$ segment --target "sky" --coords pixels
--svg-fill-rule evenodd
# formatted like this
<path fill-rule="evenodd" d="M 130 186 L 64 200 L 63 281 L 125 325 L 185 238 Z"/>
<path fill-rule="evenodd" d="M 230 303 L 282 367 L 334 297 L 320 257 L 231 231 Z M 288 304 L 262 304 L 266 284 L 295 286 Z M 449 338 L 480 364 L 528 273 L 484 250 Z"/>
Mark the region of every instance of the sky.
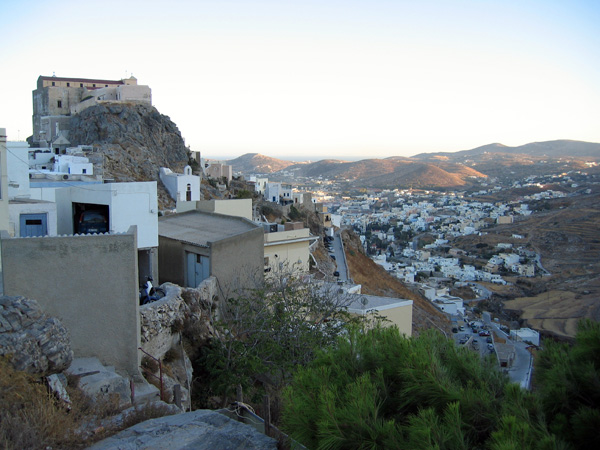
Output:
<path fill-rule="evenodd" d="M 210 159 L 232 159 L 248 152 L 289 160 L 357 159 L 409 156 L 424 152 L 461 151 L 492 143 L 514 146 L 563 138 L 600 143 L 600 1 L 556 0 L 368 0 L 273 0 L 257 1 L 149 0 L 86 2 L 70 0 L 0 0 L 0 57 L 0 127 L 7 128 L 8 140 L 23 140 L 32 133 L 32 93 L 39 75 L 117 80 L 132 75 L 152 89 L 153 105 L 176 123 L 189 147 Z"/>

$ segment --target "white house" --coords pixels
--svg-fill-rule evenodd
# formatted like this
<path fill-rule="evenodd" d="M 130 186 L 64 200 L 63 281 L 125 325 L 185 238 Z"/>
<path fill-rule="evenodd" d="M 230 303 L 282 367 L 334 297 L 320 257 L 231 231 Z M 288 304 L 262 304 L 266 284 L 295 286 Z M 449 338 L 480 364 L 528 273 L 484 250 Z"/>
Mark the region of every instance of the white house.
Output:
<path fill-rule="evenodd" d="M 158 217 L 157 188 L 156 181 L 150 182 L 140 182 L 91 184 L 83 189 L 79 186 L 67 187 L 55 190 L 58 222 L 58 234 L 75 234 L 80 230 L 82 214 L 88 211 L 94 211 L 105 218 L 107 228 L 109 233 L 126 233 L 132 225 L 137 225 L 137 240 L 139 275 L 142 280 L 147 275 L 158 277 Z"/>
<path fill-rule="evenodd" d="M 185 166 L 183 174 L 174 173 L 170 169 L 162 167 L 159 172 L 159 177 L 172 198 L 176 201 L 197 201 L 201 200 L 201 195 L 200 191 L 201 179 L 200 177 L 192 174 L 192 168 L 189 166 Z"/>
<path fill-rule="evenodd" d="M 523 328 L 516 330 L 511 330 L 510 335 L 511 339 L 518 341 L 529 342 L 534 345 L 539 346 L 540 340 L 540 336 L 538 331 L 528 328 Z"/>
<path fill-rule="evenodd" d="M 87 157 L 70 155 L 67 154 L 63 155 L 56 155 L 54 160 L 53 171 L 60 174 L 89 175 L 93 175 L 93 165 Z"/>

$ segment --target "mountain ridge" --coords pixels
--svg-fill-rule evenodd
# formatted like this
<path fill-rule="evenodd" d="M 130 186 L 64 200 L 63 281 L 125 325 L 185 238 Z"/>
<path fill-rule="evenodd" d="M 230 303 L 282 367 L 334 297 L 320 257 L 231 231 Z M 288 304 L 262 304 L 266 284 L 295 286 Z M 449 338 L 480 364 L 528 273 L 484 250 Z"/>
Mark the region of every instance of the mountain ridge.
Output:
<path fill-rule="evenodd" d="M 472 149 L 455 152 L 446 152 L 424 153 L 409 157 L 395 156 L 349 161 L 326 159 L 314 162 L 294 162 L 282 160 L 255 153 L 243 155 L 236 159 L 229 161 L 235 172 L 280 176 L 291 175 L 312 178 L 325 178 L 361 187 L 378 188 L 401 187 L 432 188 L 457 188 L 470 186 L 474 178 L 503 177 L 508 173 L 537 175 L 562 169 L 564 157 L 575 160 L 569 169 L 578 170 L 585 167 L 584 161 L 588 158 L 600 161 L 600 144 L 570 140 L 551 141 L 530 143 L 517 147 L 510 147 L 500 143 L 489 144 Z M 260 161 L 260 165 L 252 165 L 253 160 Z M 547 160 L 553 160 L 550 165 Z"/>

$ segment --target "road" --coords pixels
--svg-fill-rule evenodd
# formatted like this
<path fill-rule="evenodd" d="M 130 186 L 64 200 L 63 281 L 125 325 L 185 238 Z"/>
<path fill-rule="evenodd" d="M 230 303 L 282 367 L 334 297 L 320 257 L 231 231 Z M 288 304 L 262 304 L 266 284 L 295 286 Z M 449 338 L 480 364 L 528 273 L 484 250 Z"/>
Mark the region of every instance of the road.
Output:
<path fill-rule="evenodd" d="M 511 340 L 508 335 L 501 330 L 500 329 L 499 325 L 492 321 L 489 312 L 483 312 L 483 320 L 491 330 L 495 331 L 497 335 L 505 339 L 507 344 L 512 344 L 515 348 L 515 358 L 512 365 L 508 370 L 508 374 L 511 381 L 520 384 L 522 388 L 528 389 L 530 388 L 533 365 L 533 358 L 530 352 L 527 350 L 528 344 L 518 341 Z"/>
<path fill-rule="evenodd" d="M 329 250 L 329 254 L 335 256 L 335 261 L 337 265 L 337 270 L 339 273 L 338 280 L 344 282 L 348 281 L 348 271 L 345 257 L 341 240 L 339 233 L 334 233 L 334 239 L 331 243 L 331 249 Z"/>

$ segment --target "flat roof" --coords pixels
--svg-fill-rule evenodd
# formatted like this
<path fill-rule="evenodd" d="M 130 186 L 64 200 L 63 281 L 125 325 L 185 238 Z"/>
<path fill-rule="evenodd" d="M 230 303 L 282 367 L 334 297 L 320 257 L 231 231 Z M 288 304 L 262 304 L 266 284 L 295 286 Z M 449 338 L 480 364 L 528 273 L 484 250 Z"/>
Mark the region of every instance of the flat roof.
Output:
<path fill-rule="evenodd" d="M 61 77 L 51 76 L 40 76 L 39 79 L 44 80 L 55 81 L 78 82 L 109 84 L 125 84 L 123 80 L 102 80 L 96 79 L 74 78 Z"/>
<path fill-rule="evenodd" d="M 508 361 L 512 358 L 514 358 L 515 352 L 515 348 L 513 344 L 494 343 L 495 350 L 497 354 L 499 360 L 504 361 Z"/>
<path fill-rule="evenodd" d="M 348 307 L 348 311 L 362 313 L 363 310 L 367 311 L 372 310 L 380 311 L 400 307 L 412 305 L 414 301 L 405 299 L 358 294 L 352 294 L 354 298 Z M 367 300 L 366 304 L 363 306 L 362 300 L 363 298 Z"/>
<path fill-rule="evenodd" d="M 220 241 L 225 239 L 243 234 L 254 229 L 263 229 L 245 218 L 198 211 L 190 211 L 184 213 L 176 214 L 160 217 L 158 221 L 159 236 L 207 248 L 210 243 Z"/>

